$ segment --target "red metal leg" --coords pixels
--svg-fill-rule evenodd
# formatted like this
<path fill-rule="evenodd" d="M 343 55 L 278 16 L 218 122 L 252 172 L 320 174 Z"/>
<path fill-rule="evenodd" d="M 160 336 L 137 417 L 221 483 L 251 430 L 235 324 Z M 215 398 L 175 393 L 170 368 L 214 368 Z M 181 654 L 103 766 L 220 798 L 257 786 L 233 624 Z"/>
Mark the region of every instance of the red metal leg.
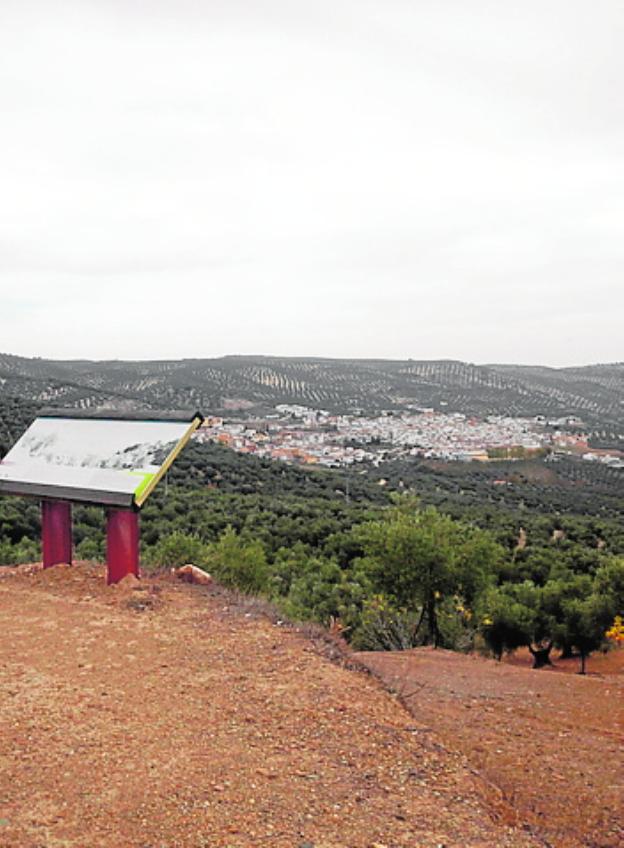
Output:
<path fill-rule="evenodd" d="M 72 563 L 72 540 L 71 503 L 63 501 L 42 501 L 42 553 L 43 567 L 46 568 L 61 563 Z"/>
<path fill-rule="evenodd" d="M 139 576 L 139 517 L 137 511 L 122 509 L 109 509 L 107 513 L 107 580 L 108 584 L 116 583 L 128 574 Z"/>

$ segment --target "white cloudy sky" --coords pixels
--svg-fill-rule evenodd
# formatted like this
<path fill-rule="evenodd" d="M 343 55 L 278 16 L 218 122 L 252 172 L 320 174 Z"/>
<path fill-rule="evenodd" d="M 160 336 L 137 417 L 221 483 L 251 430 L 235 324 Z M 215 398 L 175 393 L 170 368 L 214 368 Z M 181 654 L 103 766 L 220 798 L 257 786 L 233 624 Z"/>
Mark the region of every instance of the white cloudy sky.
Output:
<path fill-rule="evenodd" d="M 252 353 L 538 362 L 555 365 L 624 359 L 621 337 L 624 312 L 624 3 L 610 0 L 291 0 L 0 0 L 0 351 L 56 357 L 152 358 Z"/>

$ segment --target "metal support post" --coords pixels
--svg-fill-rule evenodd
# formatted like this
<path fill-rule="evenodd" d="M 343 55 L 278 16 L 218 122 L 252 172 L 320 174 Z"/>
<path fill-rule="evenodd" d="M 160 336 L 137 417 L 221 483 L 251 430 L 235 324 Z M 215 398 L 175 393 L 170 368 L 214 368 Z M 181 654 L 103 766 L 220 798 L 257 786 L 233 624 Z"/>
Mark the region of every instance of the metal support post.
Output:
<path fill-rule="evenodd" d="M 56 564 L 63 563 L 72 564 L 72 535 L 71 504 L 65 501 L 43 500 L 42 505 L 42 553 L 43 567 L 47 568 Z"/>
<path fill-rule="evenodd" d="M 139 575 L 139 512 L 129 509 L 110 508 L 107 512 L 107 580 L 108 584 L 116 583 L 129 574 Z"/>

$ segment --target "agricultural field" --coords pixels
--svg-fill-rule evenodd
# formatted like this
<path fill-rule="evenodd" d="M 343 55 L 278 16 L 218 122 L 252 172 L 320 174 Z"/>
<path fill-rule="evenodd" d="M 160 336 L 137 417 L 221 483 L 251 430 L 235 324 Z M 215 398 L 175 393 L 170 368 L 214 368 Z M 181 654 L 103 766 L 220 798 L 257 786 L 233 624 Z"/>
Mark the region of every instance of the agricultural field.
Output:
<path fill-rule="evenodd" d="M 579 368 L 555 369 L 506 365 L 478 365 L 448 360 L 433 361 L 349 360 L 247 356 L 229 356 L 217 359 L 138 362 L 51 361 L 0 354 L 0 397 L 17 397 L 39 404 L 86 407 L 109 405 L 143 407 L 198 407 L 207 414 L 235 408 L 259 413 L 282 403 L 298 403 L 342 413 L 360 409 L 367 412 L 416 406 L 477 415 L 498 414 L 516 417 L 541 415 L 553 418 L 576 416 L 585 422 L 591 435 L 602 445 L 620 445 L 622 433 L 622 405 L 624 401 L 624 365 L 620 363 Z"/>

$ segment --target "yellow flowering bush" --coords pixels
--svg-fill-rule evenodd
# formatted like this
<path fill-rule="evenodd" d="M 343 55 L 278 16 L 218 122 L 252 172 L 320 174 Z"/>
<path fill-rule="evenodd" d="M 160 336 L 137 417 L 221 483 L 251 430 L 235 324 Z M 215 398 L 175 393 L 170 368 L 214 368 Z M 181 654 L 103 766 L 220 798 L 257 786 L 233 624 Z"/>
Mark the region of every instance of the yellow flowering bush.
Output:
<path fill-rule="evenodd" d="M 614 619 L 613 623 L 609 629 L 605 633 L 606 637 L 618 644 L 624 643 L 624 621 L 621 615 L 617 615 Z"/>

